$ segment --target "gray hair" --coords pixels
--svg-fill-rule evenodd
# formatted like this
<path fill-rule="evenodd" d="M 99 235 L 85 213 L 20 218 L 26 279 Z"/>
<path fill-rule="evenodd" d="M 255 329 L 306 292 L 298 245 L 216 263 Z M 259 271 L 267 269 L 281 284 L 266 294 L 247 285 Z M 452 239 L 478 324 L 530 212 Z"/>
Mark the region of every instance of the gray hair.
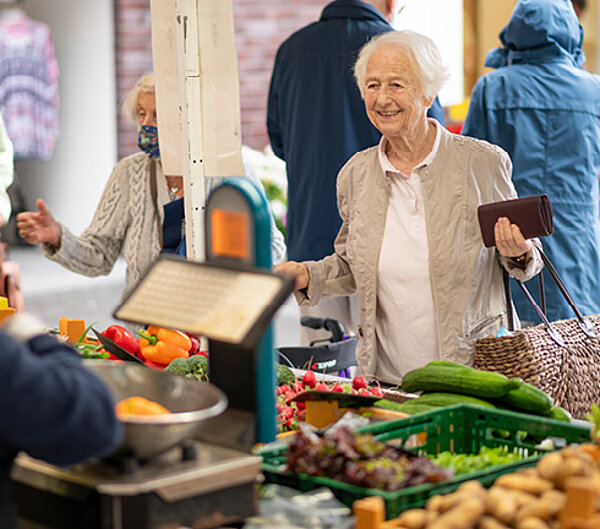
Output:
<path fill-rule="evenodd" d="M 138 110 L 137 108 L 139 97 L 141 93 L 155 93 L 155 82 L 153 74 L 146 74 L 139 78 L 135 85 L 127 94 L 122 104 L 122 111 L 124 115 L 131 118 L 134 122 L 138 122 Z"/>
<path fill-rule="evenodd" d="M 372 55 L 381 48 L 385 46 L 395 46 L 406 51 L 415 69 L 415 73 L 420 82 L 423 94 L 427 99 L 434 98 L 440 90 L 449 76 L 448 70 L 442 63 L 438 48 L 433 40 L 421 34 L 407 30 L 392 31 L 381 34 L 373 38 L 362 47 L 360 51 L 354 67 L 354 74 L 356 82 L 363 98 L 365 86 L 367 64 Z"/>

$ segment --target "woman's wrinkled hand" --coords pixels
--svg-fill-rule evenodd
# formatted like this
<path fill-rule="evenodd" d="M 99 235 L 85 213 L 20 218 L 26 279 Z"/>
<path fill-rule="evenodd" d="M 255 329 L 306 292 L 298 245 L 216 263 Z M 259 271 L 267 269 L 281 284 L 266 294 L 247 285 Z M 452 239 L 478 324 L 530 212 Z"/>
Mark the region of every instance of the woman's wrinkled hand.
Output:
<path fill-rule="evenodd" d="M 505 257 L 515 258 L 523 255 L 529 251 L 532 247 L 532 242 L 524 237 L 519 226 L 511 223 L 509 219 L 505 217 L 500 217 L 497 221 L 494 228 L 495 240 L 496 247 L 501 255 Z"/>
<path fill-rule="evenodd" d="M 307 288 L 309 283 L 309 276 L 307 267 L 303 263 L 299 263 L 294 261 L 290 261 L 278 264 L 274 267 L 274 271 L 279 274 L 293 276 L 295 280 L 295 290 L 301 290 Z"/>
<path fill-rule="evenodd" d="M 31 244 L 47 243 L 56 248 L 60 248 L 61 236 L 61 226 L 55 219 L 41 198 L 36 201 L 37 212 L 24 212 L 17 215 L 17 226 L 19 235 Z"/>

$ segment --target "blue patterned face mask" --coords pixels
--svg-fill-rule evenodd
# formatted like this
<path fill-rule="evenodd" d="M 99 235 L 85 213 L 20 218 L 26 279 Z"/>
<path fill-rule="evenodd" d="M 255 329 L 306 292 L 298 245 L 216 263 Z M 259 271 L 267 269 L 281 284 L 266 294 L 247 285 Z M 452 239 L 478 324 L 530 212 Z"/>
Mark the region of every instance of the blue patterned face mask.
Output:
<path fill-rule="evenodd" d="M 158 159 L 160 156 L 158 138 L 158 132 L 157 127 L 148 125 L 138 125 L 138 147 L 151 158 Z"/>

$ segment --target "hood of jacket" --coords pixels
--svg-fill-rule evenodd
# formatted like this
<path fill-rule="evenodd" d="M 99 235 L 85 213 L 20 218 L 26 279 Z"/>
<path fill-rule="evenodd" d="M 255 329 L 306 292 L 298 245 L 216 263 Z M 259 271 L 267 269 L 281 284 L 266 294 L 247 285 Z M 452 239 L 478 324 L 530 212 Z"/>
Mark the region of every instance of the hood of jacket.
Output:
<path fill-rule="evenodd" d="M 563 58 L 569 60 L 576 66 L 581 66 L 585 61 L 585 56 L 581 48 L 583 40 L 583 29 L 579 23 L 573 8 L 571 0 L 519 0 L 514 9 L 510 20 L 498 36 L 503 46 L 492 50 L 487 55 L 485 65 L 492 68 L 497 68 L 515 63 L 539 63 Z"/>

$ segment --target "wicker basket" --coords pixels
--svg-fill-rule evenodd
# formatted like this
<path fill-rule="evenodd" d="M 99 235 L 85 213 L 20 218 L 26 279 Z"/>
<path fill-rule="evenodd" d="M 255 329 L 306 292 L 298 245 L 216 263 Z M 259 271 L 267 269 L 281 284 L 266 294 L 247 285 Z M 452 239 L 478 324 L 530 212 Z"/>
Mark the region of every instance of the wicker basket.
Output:
<path fill-rule="evenodd" d="M 578 320 L 574 318 L 552 322 L 552 326 L 564 340 L 564 346 L 560 346 L 550 337 L 544 324 L 518 331 L 512 336 L 482 338 L 476 341 L 474 363 L 475 368 L 501 373 L 513 377 L 519 377 L 541 389 L 552 397 L 556 405 L 564 408 L 577 418 L 584 418 L 593 403 L 600 404 L 600 339 L 586 336 L 580 328 Z M 600 336 L 600 314 L 587 318 L 593 323 L 597 336 Z"/>

